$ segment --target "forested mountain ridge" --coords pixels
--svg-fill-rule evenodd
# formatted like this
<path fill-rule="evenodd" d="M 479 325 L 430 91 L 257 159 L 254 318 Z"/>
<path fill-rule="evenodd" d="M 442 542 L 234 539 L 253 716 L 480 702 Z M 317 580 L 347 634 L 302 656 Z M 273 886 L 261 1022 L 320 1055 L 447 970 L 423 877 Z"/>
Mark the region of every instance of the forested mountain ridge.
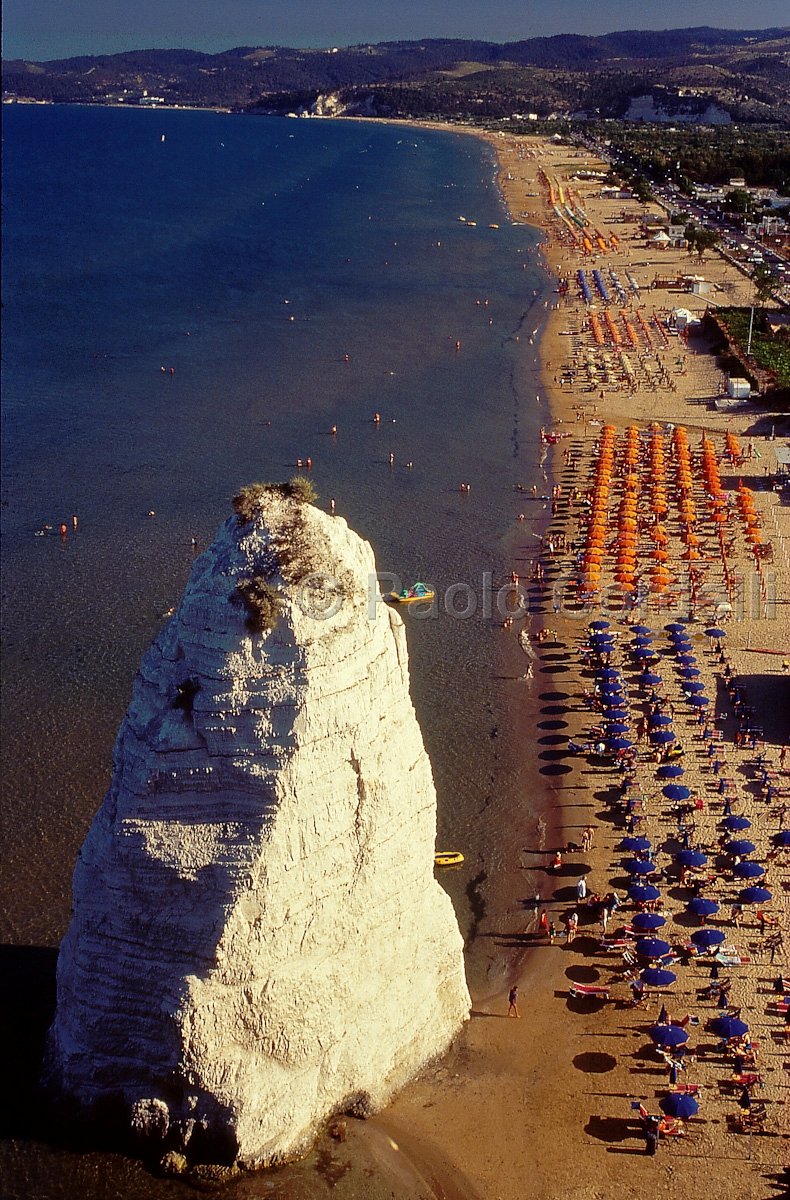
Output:
<path fill-rule="evenodd" d="M 653 109 L 690 121 L 715 106 L 721 121 L 790 123 L 790 28 L 732 31 L 705 28 L 611 33 L 596 37 L 565 35 L 500 44 L 481 41 L 430 39 L 317 50 L 274 47 L 241 47 L 215 55 L 191 50 L 147 50 L 36 63 L 19 60 L 3 62 L 5 98 L 84 103 L 152 102 L 253 111 L 284 111 L 308 108 L 330 93 L 337 111 L 360 111 L 373 115 L 446 117 L 465 120 L 500 119 L 528 111 L 543 117 L 577 114 L 598 118 L 633 116 L 633 100 L 652 97 Z"/>

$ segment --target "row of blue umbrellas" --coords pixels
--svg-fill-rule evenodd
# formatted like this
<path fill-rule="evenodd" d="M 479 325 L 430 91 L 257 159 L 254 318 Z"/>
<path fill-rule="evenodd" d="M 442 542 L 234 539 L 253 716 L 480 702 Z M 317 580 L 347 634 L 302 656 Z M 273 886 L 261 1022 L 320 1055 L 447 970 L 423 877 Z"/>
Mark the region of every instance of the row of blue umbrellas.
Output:
<path fill-rule="evenodd" d="M 610 628 L 610 622 L 604 619 L 598 619 L 589 623 L 588 628 L 595 632 L 599 632 Z M 687 626 L 677 622 L 666 624 L 665 631 L 671 634 L 680 634 L 687 633 Z M 726 637 L 726 632 L 715 627 L 704 630 L 705 636 L 716 639 Z M 653 631 L 642 623 L 632 627 L 632 632 L 641 635 L 654 635 Z"/>

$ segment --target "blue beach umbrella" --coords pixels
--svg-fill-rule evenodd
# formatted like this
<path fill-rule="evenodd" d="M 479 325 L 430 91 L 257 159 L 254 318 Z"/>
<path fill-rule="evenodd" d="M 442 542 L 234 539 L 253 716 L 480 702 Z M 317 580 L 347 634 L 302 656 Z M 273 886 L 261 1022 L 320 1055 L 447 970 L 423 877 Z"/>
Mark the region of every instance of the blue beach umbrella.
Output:
<path fill-rule="evenodd" d="M 620 680 L 622 676 L 620 671 L 615 668 L 609 667 L 600 669 L 596 674 L 596 678 L 604 680 Z"/>
<path fill-rule="evenodd" d="M 594 631 L 600 631 L 610 628 L 610 624 L 607 620 L 599 619 L 589 623 L 589 628 Z"/>
<path fill-rule="evenodd" d="M 659 888 L 653 885 L 636 883 L 630 886 L 628 890 L 628 897 L 636 903 L 646 903 L 655 901 L 660 898 L 660 892 Z"/>
<path fill-rule="evenodd" d="M 615 721 L 626 721 L 630 719 L 630 714 L 628 708 L 618 703 L 617 704 L 603 705 L 602 711 L 605 719 Z"/>
<path fill-rule="evenodd" d="M 691 795 L 690 789 L 684 785 L 670 784 L 662 788 L 663 795 L 672 801 L 680 801 L 688 799 Z"/>
<path fill-rule="evenodd" d="M 657 869 L 655 864 L 646 860 L 632 859 L 625 864 L 624 869 L 633 876 L 646 876 L 655 873 Z"/>
<path fill-rule="evenodd" d="M 682 667 L 677 674 L 683 679 L 689 679 L 689 680 L 697 678 L 700 674 L 699 669 L 694 667 Z"/>
<path fill-rule="evenodd" d="M 740 890 L 739 894 L 739 898 L 746 903 L 750 904 L 759 903 L 766 903 L 772 900 L 772 894 L 768 888 L 757 886 L 750 886 Z"/>
<path fill-rule="evenodd" d="M 625 734 L 629 732 L 630 727 L 627 723 L 619 722 L 612 722 L 607 725 L 607 736 Z"/>
<path fill-rule="evenodd" d="M 726 854 L 741 856 L 745 856 L 753 853 L 756 848 L 754 844 L 745 839 L 735 839 L 727 842 L 725 848 Z"/>
<path fill-rule="evenodd" d="M 712 1020 L 710 1026 L 713 1032 L 719 1036 L 726 1039 L 741 1037 L 749 1031 L 749 1027 L 744 1021 L 734 1017 L 722 1016 Z"/>
<path fill-rule="evenodd" d="M 691 941 L 698 947 L 702 949 L 709 949 L 715 946 L 721 945 L 726 939 L 725 935 L 721 930 L 708 928 L 703 928 L 693 932 L 691 936 Z"/>
<path fill-rule="evenodd" d="M 672 724 L 673 720 L 671 715 L 664 713 L 656 713 L 648 718 L 648 723 L 653 727 L 667 726 Z"/>
<path fill-rule="evenodd" d="M 706 855 L 700 851 L 689 849 L 683 849 L 676 856 L 677 861 L 684 867 L 693 868 L 706 865 L 708 860 Z"/>
<path fill-rule="evenodd" d="M 631 925 L 640 930 L 654 930 L 663 927 L 666 923 L 666 918 L 657 913 L 643 912 L 636 913 L 631 921 Z"/>
<path fill-rule="evenodd" d="M 657 653 L 652 648 L 644 647 L 638 647 L 632 650 L 632 655 L 635 659 L 648 661 L 658 657 Z"/>
<path fill-rule="evenodd" d="M 751 860 L 745 860 L 735 865 L 734 872 L 739 878 L 748 879 L 758 878 L 765 874 L 765 870 L 760 864 Z"/>
<path fill-rule="evenodd" d="M 632 632 L 637 635 L 646 635 L 655 636 L 653 630 L 643 624 L 639 624 L 632 627 Z"/>
<path fill-rule="evenodd" d="M 711 638 L 716 639 L 726 637 L 726 632 L 718 628 L 712 628 L 704 631 L 705 635 Z"/>
<path fill-rule="evenodd" d="M 790 830 L 782 830 L 772 836 L 772 842 L 779 847 L 790 846 Z"/>
<path fill-rule="evenodd" d="M 706 707 L 710 704 L 710 700 L 706 696 L 699 694 L 691 695 L 689 702 L 693 707 L 700 708 Z"/>
<path fill-rule="evenodd" d="M 648 671 L 639 676 L 639 681 L 646 686 L 656 686 L 662 683 L 661 677 L 653 672 Z"/>
<path fill-rule="evenodd" d="M 665 626 L 665 630 L 670 633 L 686 633 L 686 626 L 679 623 L 673 623 Z"/>
<path fill-rule="evenodd" d="M 684 693 L 691 695 L 704 692 L 705 686 L 701 681 L 684 681 L 682 686 Z"/>
<path fill-rule="evenodd" d="M 644 937 L 638 939 L 636 943 L 636 951 L 639 956 L 651 959 L 656 959 L 661 958 L 670 953 L 671 949 L 670 944 L 662 939 L 654 937 Z"/>
<path fill-rule="evenodd" d="M 718 903 L 712 900 L 701 897 L 695 897 L 687 904 L 687 910 L 695 916 L 704 917 L 712 916 L 719 912 L 720 908 Z"/>
<path fill-rule="evenodd" d="M 651 1039 L 655 1044 L 665 1046 L 676 1046 L 684 1044 L 688 1039 L 688 1035 L 684 1029 L 674 1025 L 656 1025 L 650 1029 L 649 1034 Z"/>
<path fill-rule="evenodd" d="M 690 652 L 692 648 L 691 642 L 685 637 L 676 636 L 672 638 L 672 642 L 671 651 L 676 655 Z"/>
<path fill-rule="evenodd" d="M 682 666 L 686 667 L 695 665 L 697 661 L 696 657 L 692 654 L 685 653 L 677 656 L 677 660 Z"/>
<path fill-rule="evenodd" d="M 730 832 L 742 831 L 751 827 L 751 822 L 747 817 L 731 815 L 726 817 L 723 823 L 725 828 Z"/>
<path fill-rule="evenodd" d="M 589 640 L 593 643 L 614 641 L 610 633 L 598 631 L 600 632 L 593 632 L 590 636 Z"/>
<path fill-rule="evenodd" d="M 658 729 L 650 732 L 649 737 L 651 741 L 657 744 L 668 744 L 675 741 L 675 734 L 671 731 L 667 729 Z"/>
<path fill-rule="evenodd" d="M 622 839 L 621 844 L 622 848 L 632 852 L 643 853 L 651 847 L 651 842 L 648 838 L 633 836 L 629 836 Z"/>
<path fill-rule="evenodd" d="M 649 986 L 654 987 L 664 987 L 669 986 L 676 981 L 677 977 L 673 972 L 663 969 L 655 967 L 649 967 L 641 971 L 639 976 L 642 981 Z"/>
<path fill-rule="evenodd" d="M 671 1093 L 659 1100 L 659 1106 L 665 1114 L 674 1118 L 685 1120 L 699 1112 L 699 1106 L 694 1097 L 683 1093 Z"/>
<path fill-rule="evenodd" d="M 631 748 L 634 744 L 631 740 L 622 737 L 606 738 L 607 745 L 610 749 L 617 750 L 622 750 Z"/>
<path fill-rule="evenodd" d="M 685 768 L 677 764 L 669 764 L 658 767 L 657 777 L 661 779 L 682 777 L 685 773 Z"/>

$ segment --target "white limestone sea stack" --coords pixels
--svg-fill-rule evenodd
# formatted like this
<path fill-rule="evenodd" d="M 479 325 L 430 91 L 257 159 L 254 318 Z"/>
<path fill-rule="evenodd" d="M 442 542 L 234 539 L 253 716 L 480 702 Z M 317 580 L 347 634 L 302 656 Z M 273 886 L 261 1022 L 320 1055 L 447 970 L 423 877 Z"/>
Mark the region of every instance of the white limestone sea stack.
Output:
<path fill-rule="evenodd" d="M 73 884 L 73 917 L 59 956 L 57 1013 L 49 1037 L 46 1072 L 49 1086 L 83 1118 L 121 1110 L 129 1126 L 156 1145 L 207 1160 L 262 1166 L 303 1154 L 326 1118 L 343 1111 L 369 1114 L 450 1044 L 470 1012 L 460 935 L 450 900 L 433 877 L 436 801 L 431 769 L 410 697 L 405 629 L 399 614 L 380 604 L 370 620 L 368 588 L 376 570 L 372 549 L 344 523 L 303 502 L 298 489 L 285 486 L 245 488 L 214 543 L 196 561 L 179 608 L 144 657 L 114 751 L 114 778 L 80 853 Z"/>

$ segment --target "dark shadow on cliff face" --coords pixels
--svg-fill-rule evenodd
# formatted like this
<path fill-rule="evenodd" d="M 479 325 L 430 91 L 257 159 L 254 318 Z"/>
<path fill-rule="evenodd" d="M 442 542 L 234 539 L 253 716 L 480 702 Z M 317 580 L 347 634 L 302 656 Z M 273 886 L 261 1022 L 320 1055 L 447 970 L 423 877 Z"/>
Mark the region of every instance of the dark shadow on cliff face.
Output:
<path fill-rule="evenodd" d="M 0 1138 L 25 1139 L 41 1135 L 42 1113 L 43 1106 L 38 1084 L 47 1031 L 54 1017 L 56 997 L 55 978 L 58 950 L 46 947 L 2 945 L 0 949 L 0 1037 L 2 1044 L 3 1071 L 0 1112 Z"/>

